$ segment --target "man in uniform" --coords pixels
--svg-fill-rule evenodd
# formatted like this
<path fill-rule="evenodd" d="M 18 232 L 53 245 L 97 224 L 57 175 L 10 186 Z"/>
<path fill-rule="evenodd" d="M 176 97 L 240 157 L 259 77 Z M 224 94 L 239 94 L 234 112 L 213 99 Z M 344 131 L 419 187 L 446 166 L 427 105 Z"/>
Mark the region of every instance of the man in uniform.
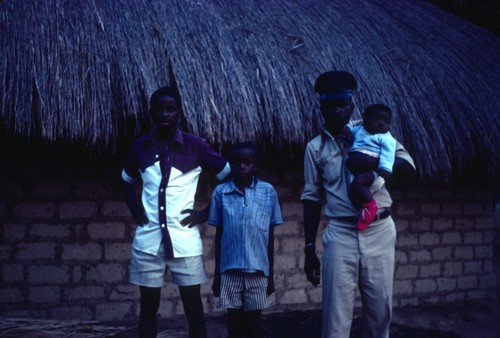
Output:
<path fill-rule="evenodd" d="M 315 245 L 321 214 L 321 209 L 324 202 L 327 224 L 322 238 L 324 249 L 323 256 L 322 287 L 323 319 L 322 338 L 348 338 L 350 333 L 357 285 L 359 287 L 362 299 L 364 324 L 364 337 L 372 337 L 381 338 L 388 337 L 392 313 L 392 295 L 395 251 L 396 231 L 394 222 L 390 215 L 391 198 L 381 177 L 377 177 L 370 189 L 379 207 L 379 212 L 367 230 L 359 231 L 356 226 L 358 215 L 348 196 L 348 188 L 351 176 L 344 164 L 351 146 L 351 141 L 342 138 L 342 131 L 349 121 L 353 112 L 354 106 L 352 99 L 353 92 L 357 87 L 357 82 L 352 74 L 342 71 L 332 71 L 321 74 L 316 80 L 315 91 L 319 94 L 320 108 L 325 123 L 319 135 L 312 139 L 306 147 L 304 162 L 304 190 L 301 196 L 304 212 L 305 258 L 305 270 L 308 280 L 316 287 L 320 282 L 320 263 L 316 254 Z M 411 175 L 415 172 L 413 161 L 404 148 L 398 142 L 393 173 Z"/>

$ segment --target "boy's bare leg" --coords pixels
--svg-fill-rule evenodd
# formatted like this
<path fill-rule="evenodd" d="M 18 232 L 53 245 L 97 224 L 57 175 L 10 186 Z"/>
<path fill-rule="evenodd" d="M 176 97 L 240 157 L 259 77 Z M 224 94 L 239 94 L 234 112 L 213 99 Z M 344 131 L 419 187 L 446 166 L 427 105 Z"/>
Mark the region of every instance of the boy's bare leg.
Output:
<path fill-rule="evenodd" d="M 244 316 L 243 318 L 244 313 L 242 309 L 232 309 L 228 308 L 227 311 L 227 322 L 228 334 L 228 338 L 240 338 L 244 337 Z"/>
<path fill-rule="evenodd" d="M 362 204 L 363 203 L 367 203 L 373 200 L 373 196 L 370 190 L 370 186 L 372 185 L 375 178 L 373 172 L 364 172 L 366 173 L 361 173 L 355 176 L 349 188 L 349 196 L 354 205 L 356 209 L 360 209 Z"/>
<path fill-rule="evenodd" d="M 348 193 L 351 200 L 356 209 L 358 209 L 359 218 L 356 224 L 359 230 L 365 230 L 372 221 L 376 215 L 378 208 L 376 201 L 373 198 L 370 188 L 376 176 L 371 172 L 357 174 L 349 188 Z"/>
<path fill-rule="evenodd" d="M 247 338 L 261 338 L 263 334 L 262 331 L 261 318 L 260 320 L 261 314 L 261 310 L 255 310 L 251 311 L 246 311 L 243 316 L 245 336 Z"/>

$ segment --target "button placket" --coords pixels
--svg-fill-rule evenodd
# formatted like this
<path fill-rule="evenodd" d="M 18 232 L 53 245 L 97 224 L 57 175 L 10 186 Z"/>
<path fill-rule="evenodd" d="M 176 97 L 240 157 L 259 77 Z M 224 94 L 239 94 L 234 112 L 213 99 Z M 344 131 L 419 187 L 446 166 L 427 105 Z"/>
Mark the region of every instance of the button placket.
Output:
<path fill-rule="evenodd" d="M 158 198 L 158 202 L 159 208 L 158 212 L 159 216 L 159 221 L 161 228 L 163 240 L 163 244 L 165 248 L 167 258 L 174 258 L 173 248 L 170 235 L 168 230 L 167 223 L 166 196 L 166 190 L 168 183 L 171 170 L 172 164 L 170 160 L 170 150 L 168 146 L 161 150 L 162 158 L 160 158 L 161 169 L 162 173 L 162 178 L 159 189 Z"/>

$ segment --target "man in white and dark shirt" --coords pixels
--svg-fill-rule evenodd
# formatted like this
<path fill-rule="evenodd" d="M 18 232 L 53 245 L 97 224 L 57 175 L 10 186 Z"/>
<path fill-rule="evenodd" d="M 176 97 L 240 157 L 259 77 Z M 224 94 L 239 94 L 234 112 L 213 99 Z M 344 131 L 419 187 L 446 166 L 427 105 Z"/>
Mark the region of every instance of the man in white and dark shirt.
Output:
<path fill-rule="evenodd" d="M 170 87 L 163 87 L 154 92 L 150 100 L 150 111 L 154 124 L 154 131 L 141 137 L 134 143 L 123 168 L 122 175 L 125 199 L 138 226 L 133 240 L 129 282 L 140 286 L 141 296 L 141 306 L 139 322 L 139 337 L 156 337 L 156 315 L 159 307 L 161 287 L 165 284 L 164 277 L 166 269 L 170 270 L 173 283 L 178 285 L 185 312 L 189 322 L 190 337 L 206 337 L 206 332 L 203 309 L 200 294 L 200 284 L 207 280 L 202 259 L 202 243 L 198 227 L 185 225 L 205 221 L 208 216 L 208 208 L 198 212 L 193 210 L 199 175 L 205 169 L 222 181 L 230 172 L 230 168 L 226 160 L 209 146 L 202 138 L 181 131 L 178 127 L 180 112 L 180 98 L 176 90 Z M 135 186 L 136 182 L 142 182 L 141 204 L 137 199 Z M 191 214 L 184 218 L 182 214 L 187 212 Z"/>

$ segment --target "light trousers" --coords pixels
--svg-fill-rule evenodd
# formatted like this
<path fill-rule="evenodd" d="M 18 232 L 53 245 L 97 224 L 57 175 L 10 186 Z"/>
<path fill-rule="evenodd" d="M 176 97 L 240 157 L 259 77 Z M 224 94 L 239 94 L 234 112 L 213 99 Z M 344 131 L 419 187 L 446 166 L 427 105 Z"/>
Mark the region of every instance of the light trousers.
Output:
<path fill-rule="evenodd" d="M 355 225 L 333 220 L 329 221 L 323 235 L 322 282 L 323 321 L 322 338 L 348 338 L 350 333 L 357 287 L 359 286 L 362 303 L 362 312 L 364 325 L 363 332 L 363 338 L 388 338 L 392 313 L 392 302 L 396 231 L 394 221 L 389 217 L 370 224 L 367 230 L 358 231 Z"/>

